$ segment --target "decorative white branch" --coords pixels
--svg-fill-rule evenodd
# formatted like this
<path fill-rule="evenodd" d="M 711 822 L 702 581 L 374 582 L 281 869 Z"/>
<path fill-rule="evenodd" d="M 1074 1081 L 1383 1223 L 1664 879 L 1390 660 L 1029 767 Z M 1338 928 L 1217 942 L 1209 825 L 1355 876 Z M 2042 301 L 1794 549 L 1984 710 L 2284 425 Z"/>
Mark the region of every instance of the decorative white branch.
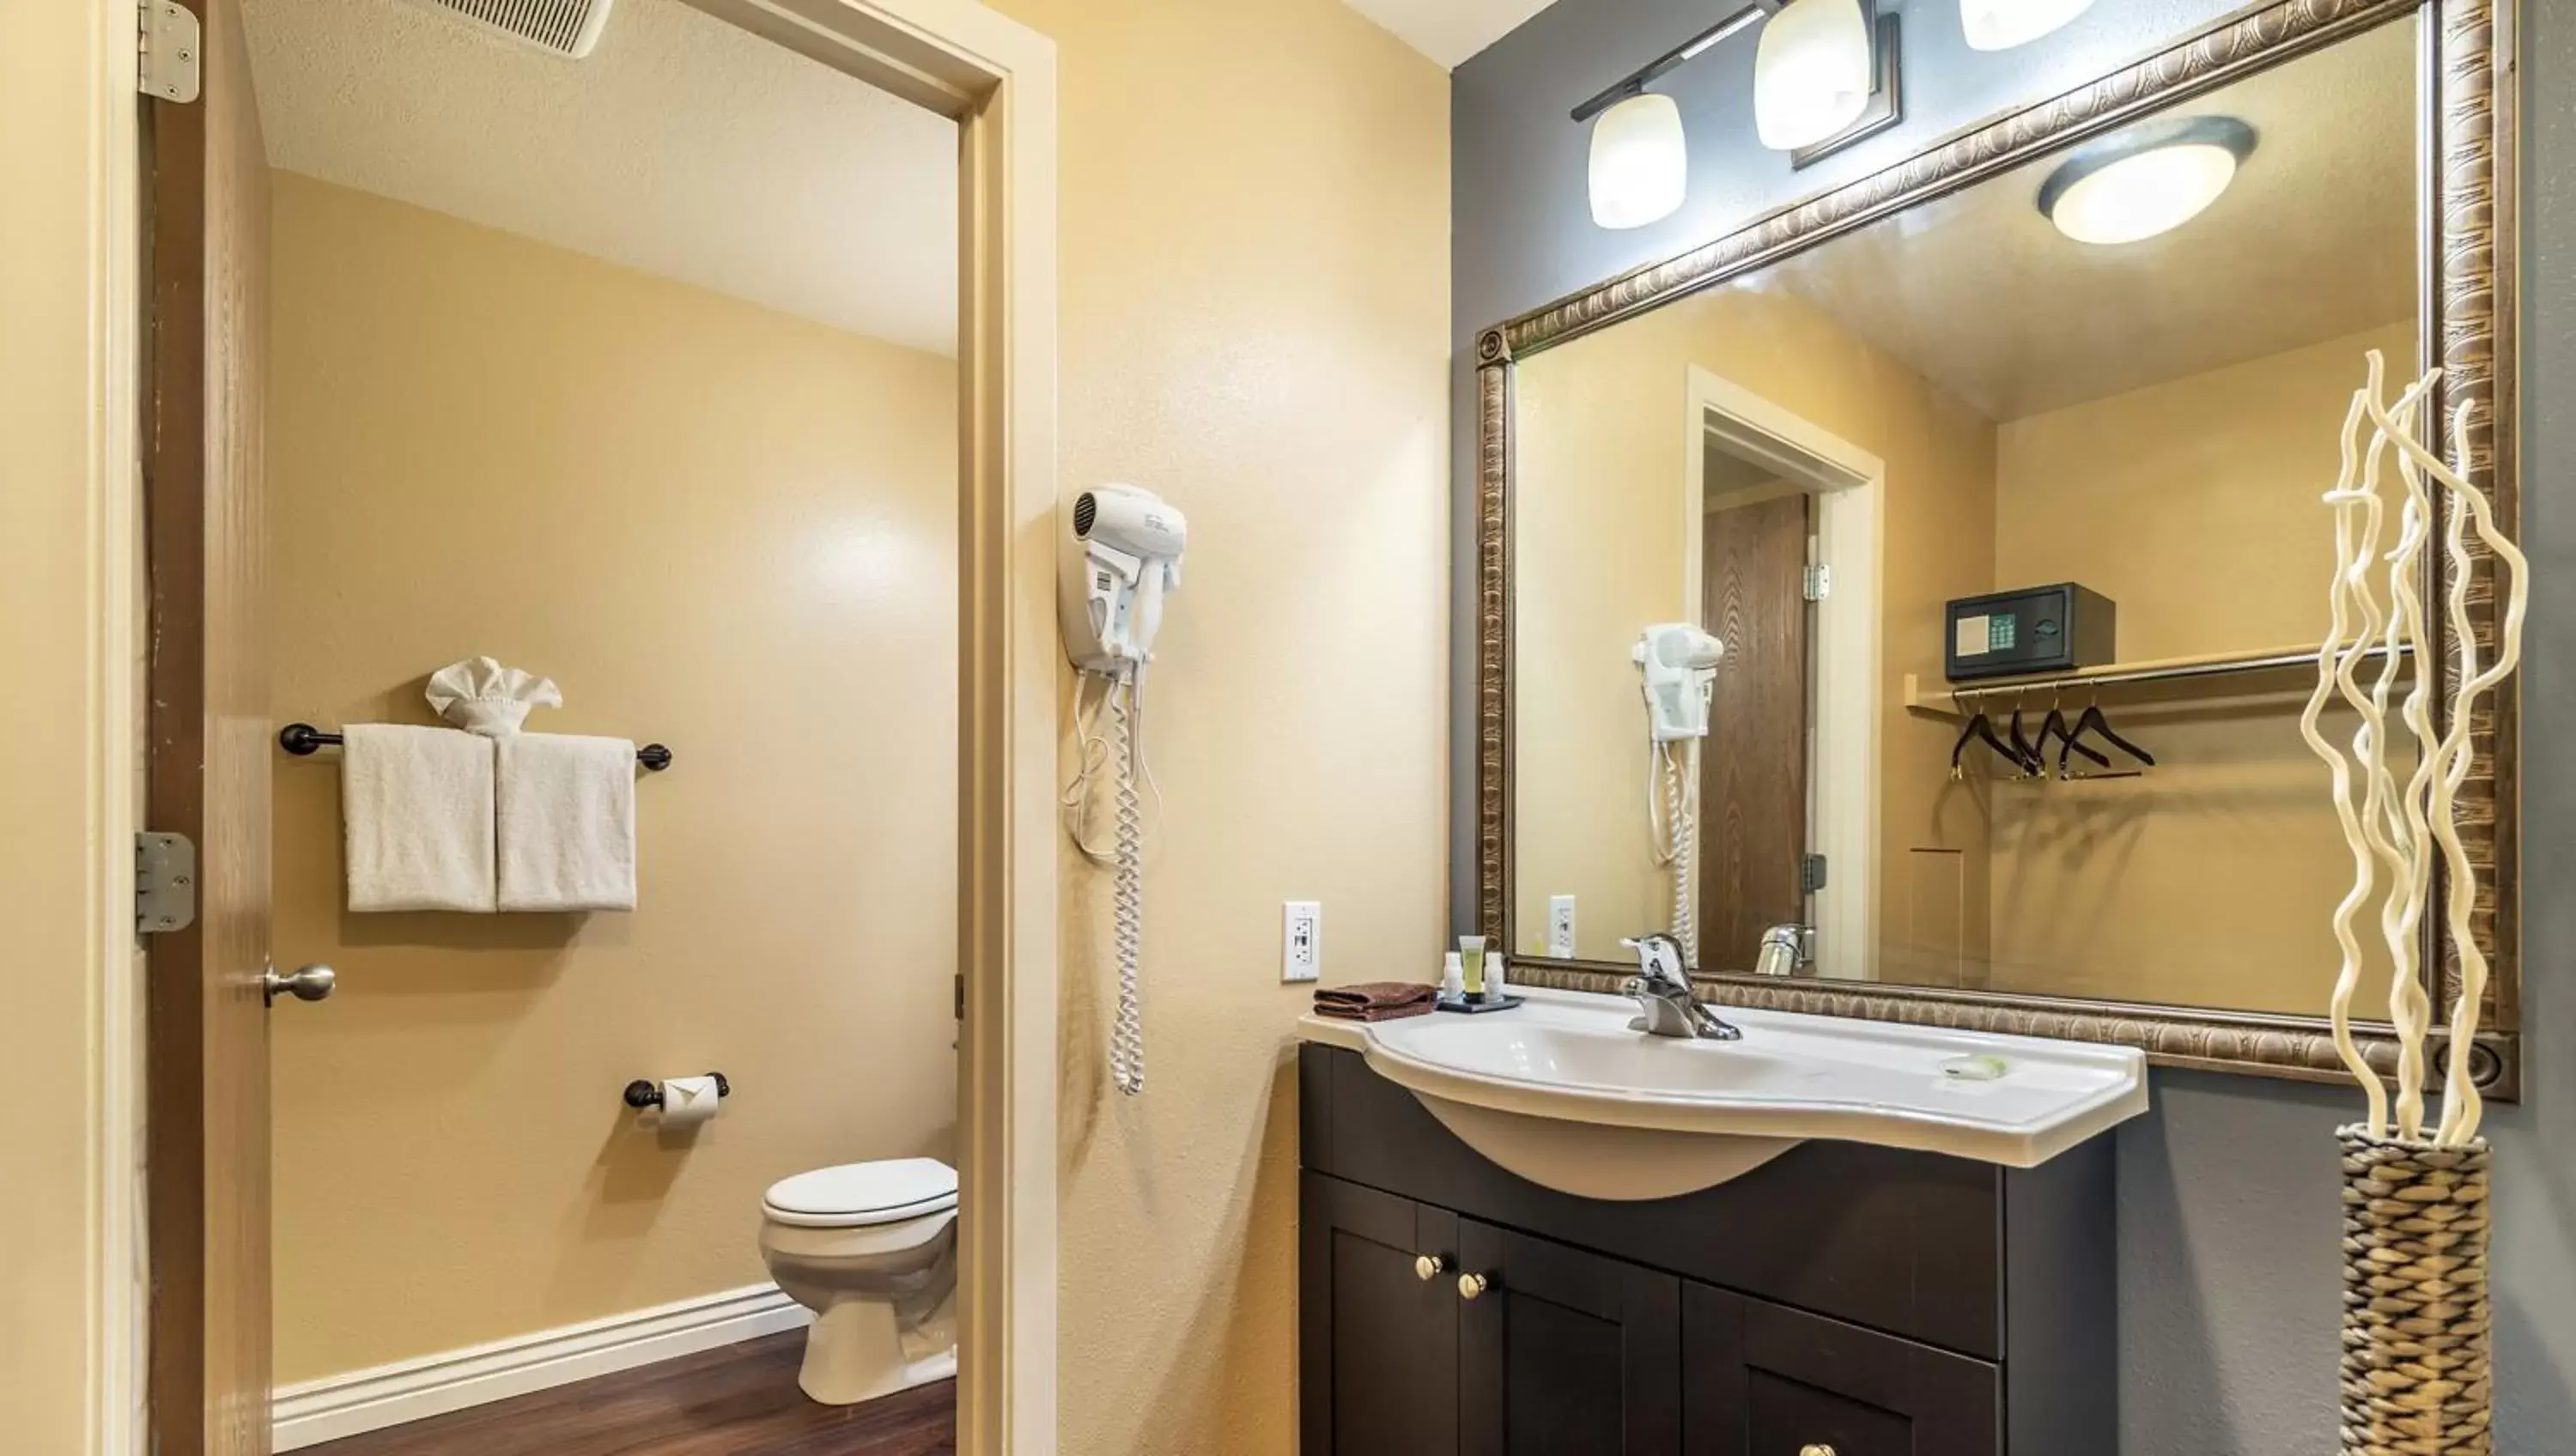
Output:
<path fill-rule="evenodd" d="M 2438 368 L 2385 403 L 2383 359 L 2369 352 L 2365 387 L 2356 393 L 2344 424 L 2341 471 L 2324 500 L 2333 512 L 2338 563 L 2329 591 L 2330 631 L 2318 657 L 2319 680 L 2301 717 L 2302 736 L 2329 769 L 2338 818 L 2354 858 L 2354 885 L 2335 910 L 2332 925 L 2343 957 L 2330 1005 L 2334 1045 L 2365 1091 L 2372 1136 L 2423 1141 L 2426 1052 L 2432 1025 L 2431 998 L 2417 954 L 2436 852 L 2450 877 L 2443 934 L 2461 968 L 2434 1142 L 2455 1146 L 2474 1140 L 2482 1109 L 2470 1072 L 2475 1033 L 2489 968 L 2470 928 L 2479 887 L 2454 823 L 2454 801 L 2471 765 L 2470 723 L 2477 704 L 2517 667 L 2527 602 L 2526 559 L 2496 528 L 2490 499 L 2418 440 L 2416 425 L 2442 376 Z M 2353 919 L 2376 897 L 2391 962 L 2390 1015 L 2399 1050 L 2394 1104 L 2352 1039 L 2351 1007 L 2362 965 Z M 2431 707 L 2436 677 L 2418 582 L 2436 508 L 2428 480 L 2443 492 L 2448 583 L 2445 617 L 2456 655 L 2457 681 L 2438 734 Z M 2467 594 L 2473 567 L 2466 540 L 2471 525 L 2496 559 L 2505 606 L 2496 662 L 2482 670 Z M 2391 766 L 2388 710 L 2395 683 L 2411 657 L 2414 675 L 2400 713 L 2416 750 L 2416 765 L 2401 790 Z M 2382 558 L 2378 553 L 2385 508 L 2379 491 L 2382 461 L 2394 450 L 2401 497 L 2396 545 Z M 2322 734 L 2319 720 L 2330 697 L 2339 697 L 2359 718 L 2349 759 Z M 2453 415 L 2450 439 L 2456 457 L 2466 459 L 2468 406 Z M 2376 651 L 2381 665 L 2367 694 L 2356 679 L 2358 662 Z M 2389 607 L 2383 615 L 2371 578 L 2385 565 Z M 2354 774 L 2362 779 L 2361 804 L 2354 805 Z"/>

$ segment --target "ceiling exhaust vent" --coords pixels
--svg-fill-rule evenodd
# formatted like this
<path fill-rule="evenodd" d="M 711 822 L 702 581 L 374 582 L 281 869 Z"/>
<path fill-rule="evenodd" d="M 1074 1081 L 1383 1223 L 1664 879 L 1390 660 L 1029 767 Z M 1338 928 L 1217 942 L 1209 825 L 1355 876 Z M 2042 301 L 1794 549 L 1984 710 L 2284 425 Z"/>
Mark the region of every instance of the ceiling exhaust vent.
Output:
<path fill-rule="evenodd" d="M 584 58 L 595 48 L 614 0 L 414 0 L 423 7 L 462 19 L 478 29 L 567 58 Z"/>

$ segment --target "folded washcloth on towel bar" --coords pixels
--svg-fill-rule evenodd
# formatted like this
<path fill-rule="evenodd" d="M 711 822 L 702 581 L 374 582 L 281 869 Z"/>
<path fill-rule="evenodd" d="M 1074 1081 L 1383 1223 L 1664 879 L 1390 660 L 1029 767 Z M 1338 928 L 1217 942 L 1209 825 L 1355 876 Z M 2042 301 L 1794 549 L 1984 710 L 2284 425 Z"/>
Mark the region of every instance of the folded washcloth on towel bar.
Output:
<path fill-rule="evenodd" d="M 1372 1022 L 1426 1014 L 1434 1009 L 1436 989 L 1428 984 L 1373 982 L 1315 991 L 1314 1006 L 1316 1014 L 1331 1018 Z"/>

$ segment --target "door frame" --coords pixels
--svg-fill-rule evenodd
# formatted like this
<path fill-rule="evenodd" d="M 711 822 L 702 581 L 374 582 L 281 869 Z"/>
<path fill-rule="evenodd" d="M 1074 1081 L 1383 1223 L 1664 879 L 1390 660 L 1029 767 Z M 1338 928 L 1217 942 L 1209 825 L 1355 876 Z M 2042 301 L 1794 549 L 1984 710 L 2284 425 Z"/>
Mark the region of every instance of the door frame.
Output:
<path fill-rule="evenodd" d="M 1050 1456 L 1057 1446 L 1057 874 L 1055 799 L 1061 660 L 1056 631 L 1056 56 L 1052 40 L 972 0 L 690 0 L 701 9 L 960 123 L 960 966 L 966 989 L 960 1040 L 961 1141 L 959 1450 L 972 1456 Z M 83 0 L 81 15 L 96 65 L 91 81 L 87 375 L 97 402 L 85 476 L 88 525 L 80 619 L 88 623 L 86 712 L 49 710 L 64 727 L 86 728 L 86 959 L 88 1227 L 85 1449 L 95 1456 L 131 1456 L 141 1450 L 145 1322 L 140 1099 L 144 1018 L 132 939 L 132 833 L 141 827 L 134 780 L 144 747 L 133 661 L 142 636 L 137 358 L 142 324 L 135 0 Z M 17 762 L 31 769 L 47 760 L 21 742 Z"/>
<path fill-rule="evenodd" d="M 1831 979 L 1875 980 L 1879 950 L 1877 937 L 1880 830 L 1877 811 L 1882 729 L 1881 611 L 1885 464 L 1879 457 L 1712 370 L 1693 363 L 1687 379 L 1684 620 L 1697 620 L 1701 607 L 1706 448 L 1711 441 L 1740 456 L 1761 462 L 1815 498 L 1818 563 L 1831 571 L 1831 587 L 1818 607 L 1812 643 L 1809 843 L 1829 861 L 1828 886 L 1816 894 L 1817 975 Z M 1827 774 L 1825 765 L 1853 767 Z"/>

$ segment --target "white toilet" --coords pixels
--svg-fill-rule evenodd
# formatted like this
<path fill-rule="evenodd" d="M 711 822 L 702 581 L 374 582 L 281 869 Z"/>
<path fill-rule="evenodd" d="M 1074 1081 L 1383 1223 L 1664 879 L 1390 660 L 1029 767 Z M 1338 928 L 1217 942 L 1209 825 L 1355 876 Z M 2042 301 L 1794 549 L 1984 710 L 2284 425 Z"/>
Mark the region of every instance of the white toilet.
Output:
<path fill-rule="evenodd" d="M 956 1171 L 936 1159 L 913 1158 L 843 1165 L 800 1174 L 774 1184 L 764 1197 L 761 1248 L 771 1275 L 783 1292 L 815 1312 L 799 1379 L 801 1389 L 816 1402 L 845 1406 L 955 1375 Z"/>

